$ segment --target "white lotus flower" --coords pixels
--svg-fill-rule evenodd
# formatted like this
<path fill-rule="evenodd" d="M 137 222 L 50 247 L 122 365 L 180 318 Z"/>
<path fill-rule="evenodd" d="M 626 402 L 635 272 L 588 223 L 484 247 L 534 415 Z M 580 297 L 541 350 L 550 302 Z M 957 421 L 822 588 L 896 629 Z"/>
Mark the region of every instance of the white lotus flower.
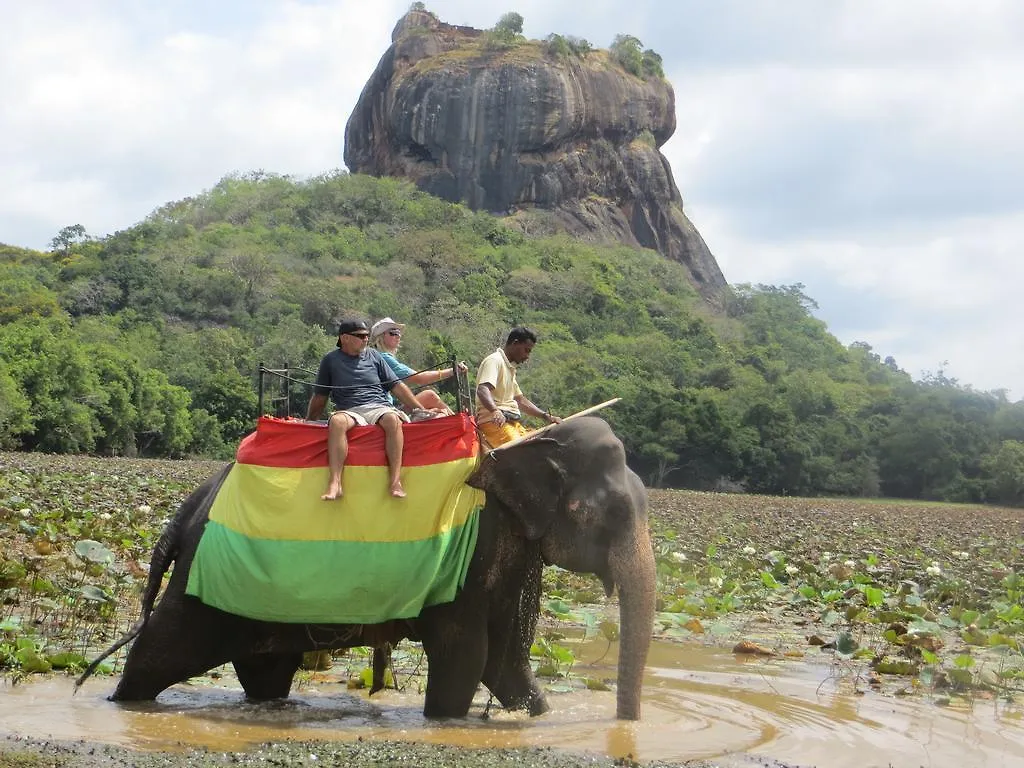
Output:
<path fill-rule="evenodd" d="M 797 566 L 790 564 L 785 567 L 785 572 L 790 575 L 794 575 L 794 574 L 798 573 L 799 569 Z"/>
<path fill-rule="evenodd" d="M 682 552 L 672 552 L 671 555 L 672 559 L 678 563 L 682 563 L 687 561 L 687 556 Z"/>

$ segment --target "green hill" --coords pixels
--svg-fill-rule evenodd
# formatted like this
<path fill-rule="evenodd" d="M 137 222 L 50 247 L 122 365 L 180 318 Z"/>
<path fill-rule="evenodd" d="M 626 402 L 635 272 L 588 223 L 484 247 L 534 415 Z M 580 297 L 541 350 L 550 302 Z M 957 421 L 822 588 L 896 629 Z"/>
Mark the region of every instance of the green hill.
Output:
<path fill-rule="evenodd" d="M 401 355 L 419 368 L 454 356 L 475 363 L 496 346 L 510 325 L 523 323 L 536 329 L 542 341 L 521 376 L 524 388 L 535 401 L 563 415 L 614 396 L 624 401 L 604 413 L 626 443 L 631 465 L 652 485 L 707 488 L 723 484 L 769 493 L 884 495 L 1024 504 L 1024 402 L 1010 403 L 999 393 L 978 393 L 940 375 L 918 383 L 862 343 L 844 347 L 829 332 L 800 286 L 734 286 L 722 313 L 713 313 L 693 291 L 681 266 L 649 251 L 594 246 L 563 237 L 527 237 L 496 218 L 417 192 L 410 184 L 337 172 L 305 181 L 260 173 L 226 177 L 209 192 L 166 205 L 137 225 L 101 239 L 91 239 L 78 226 L 61 230 L 48 254 L 0 245 L 0 448 L 121 455 L 227 456 L 254 422 L 257 364 L 313 367 L 334 342 L 334 326 L 341 315 L 390 316 L 409 324 Z M 303 409 L 301 386 L 292 409 Z"/>

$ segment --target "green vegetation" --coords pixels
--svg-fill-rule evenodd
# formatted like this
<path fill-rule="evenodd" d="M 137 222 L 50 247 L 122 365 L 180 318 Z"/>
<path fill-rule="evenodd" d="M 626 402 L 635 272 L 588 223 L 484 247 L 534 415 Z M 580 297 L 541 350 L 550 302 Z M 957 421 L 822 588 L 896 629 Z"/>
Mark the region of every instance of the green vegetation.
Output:
<path fill-rule="evenodd" d="M 503 15 L 493 28 L 485 31 L 482 39 L 484 49 L 488 51 L 506 50 L 526 41 L 522 33 L 524 18 L 519 14 L 512 11 Z"/>
<path fill-rule="evenodd" d="M 564 36 L 557 34 L 550 34 L 545 41 L 545 50 L 548 55 L 557 58 L 565 58 L 572 57 L 583 58 L 593 49 L 592 45 L 585 39 L 572 36 Z"/>
<path fill-rule="evenodd" d="M 651 49 L 644 50 L 642 44 L 636 37 L 620 34 L 615 37 L 609 49 L 614 60 L 628 72 L 640 78 L 655 78 L 664 79 L 662 57 Z"/>
<path fill-rule="evenodd" d="M 915 383 L 890 357 L 884 361 L 864 343 L 843 347 L 817 318 L 801 286 L 736 286 L 714 314 L 692 289 L 685 268 L 650 251 L 590 245 L 561 236 L 528 237 L 499 219 L 425 195 L 406 182 L 334 173 L 303 181 L 262 173 L 227 177 L 206 193 L 166 205 L 137 225 L 98 240 L 67 227 L 46 253 L 0 245 L 0 447 L 17 450 L 148 457 L 229 457 L 255 418 L 257 364 L 313 369 L 334 343 L 335 324 L 342 315 L 391 316 L 409 324 L 402 356 L 417 367 L 456 357 L 475 362 L 494 349 L 510 326 L 522 322 L 537 329 L 542 341 L 522 374 L 524 388 L 542 405 L 564 415 L 618 395 L 624 401 L 605 413 L 627 447 L 630 464 L 650 485 L 698 488 L 733 487 L 770 494 L 884 496 L 1024 505 L 1024 402 L 1010 403 L 1003 392 L 981 393 L 937 373 Z M 304 413 L 307 390 L 298 384 L 292 390 L 291 413 Z"/>
<path fill-rule="evenodd" d="M 634 140 L 634 144 L 644 147 L 647 147 L 653 149 L 657 149 L 657 142 L 656 138 L 650 130 L 643 130 Z"/>
<path fill-rule="evenodd" d="M 652 490 L 650 497 L 658 579 L 657 637 L 681 641 L 708 638 L 719 644 L 752 643 L 779 657 L 824 657 L 855 683 L 908 693 L 933 692 L 940 696 L 991 694 L 1017 698 L 1024 678 L 1024 583 L 1018 559 L 1024 543 L 1019 511 L 1004 508 L 855 500 L 805 499 Z M 162 525 L 188 493 L 221 465 L 216 463 L 0 453 L 0 622 L 0 675 L 11 679 L 58 670 L 76 671 L 136 619 L 150 551 Z M 617 609 L 596 579 L 549 567 L 544 574 L 541 621 L 531 651 L 536 672 L 551 690 L 603 689 L 605 683 L 578 668 L 571 635 L 611 643 L 618 639 Z M 423 692 L 427 662 L 419 645 L 404 643 L 394 651 L 395 682 L 407 692 Z M 333 666 L 355 688 L 370 684 L 369 650 L 357 649 L 334 657 Z M 330 660 L 313 657 L 307 669 L 322 669 Z M 301 688 L 312 676 L 304 672 L 296 682 Z"/>
<path fill-rule="evenodd" d="M 853 671 L 856 685 L 893 686 L 898 693 L 932 692 L 969 694 L 980 689 L 1016 698 L 1024 675 L 1024 581 L 1016 565 L 1023 542 L 1019 511 L 943 505 L 910 505 L 894 501 L 795 499 L 652 491 L 651 500 L 658 563 L 660 632 L 673 637 L 742 635 L 760 632 L 762 643 L 779 656 L 830 651 L 840 672 Z M 751 629 L 753 615 L 759 616 L 760 629 Z"/>

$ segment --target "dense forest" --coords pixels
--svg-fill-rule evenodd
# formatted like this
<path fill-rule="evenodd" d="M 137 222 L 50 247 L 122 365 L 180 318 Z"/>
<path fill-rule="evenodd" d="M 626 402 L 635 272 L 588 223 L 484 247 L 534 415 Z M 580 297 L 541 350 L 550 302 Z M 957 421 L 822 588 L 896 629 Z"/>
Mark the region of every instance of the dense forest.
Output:
<path fill-rule="evenodd" d="M 418 368 L 455 357 L 475 363 L 496 347 L 511 324 L 528 324 L 542 339 L 520 375 L 524 389 L 540 405 L 565 415 L 617 395 L 624 400 L 604 413 L 626 444 L 631 466 L 652 486 L 737 489 L 773 494 L 885 496 L 1024 505 L 1024 403 L 965 387 L 939 372 L 918 382 L 863 343 L 843 347 L 829 332 L 800 286 L 735 286 L 714 312 L 695 294 L 682 267 L 648 251 L 593 245 L 562 236 L 542 211 L 519 212 L 515 224 L 419 193 L 408 183 L 335 172 L 304 181 L 259 172 L 228 177 L 201 195 L 166 205 L 132 228 L 94 240 L 77 224 L 57 232 L 48 253 L 0 245 L 0 449 L 110 455 L 227 457 L 255 421 L 258 364 L 313 369 L 334 343 L 336 322 L 344 315 L 391 316 L 408 324 L 401 357 Z M 293 413 L 303 413 L 305 386 L 293 385 Z"/>

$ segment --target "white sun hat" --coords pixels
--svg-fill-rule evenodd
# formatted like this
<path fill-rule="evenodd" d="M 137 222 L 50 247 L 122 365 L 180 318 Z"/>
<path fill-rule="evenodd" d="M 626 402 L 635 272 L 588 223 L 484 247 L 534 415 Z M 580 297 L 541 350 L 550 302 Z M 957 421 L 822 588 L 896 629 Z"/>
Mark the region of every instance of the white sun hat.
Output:
<path fill-rule="evenodd" d="M 406 324 L 397 323 L 391 317 L 386 317 L 373 324 L 370 333 L 371 340 L 375 339 L 387 331 L 394 329 L 403 330 Z"/>

